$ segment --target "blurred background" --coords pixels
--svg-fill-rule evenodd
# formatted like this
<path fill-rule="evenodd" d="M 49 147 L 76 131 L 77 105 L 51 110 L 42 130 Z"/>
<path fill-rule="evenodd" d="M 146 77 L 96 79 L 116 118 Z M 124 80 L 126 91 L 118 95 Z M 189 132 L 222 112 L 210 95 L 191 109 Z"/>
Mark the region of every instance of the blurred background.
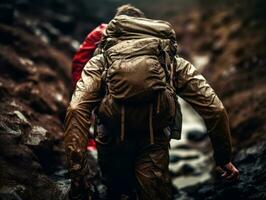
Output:
<path fill-rule="evenodd" d="M 182 141 L 171 141 L 170 164 L 175 199 L 187 200 L 216 199 L 266 199 L 266 52 L 266 0 L 151 0 L 99 0 L 95 1 L 81 0 L 0 0 L 0 164 L 0 200 L 22 200 L 62 199 L 69 187 L 70 181 L 67 177 L 66 165 L 62 143 L 65 110 L 72 93 L 70 75 L 72 58 L 75 52 L 88 33 L 102 22 L 107 23 L 113 17 L 117 7 L 125 3 L 130 3 L 143 10 L 148 18 L 168 20 L 174 27 L 179 45 L 179 55 L 189 60 L 200 70 L 223 101 L 229 113 L 232 132 L 234 156 L 233 161 L 240 169 L 241 181 L 232 185 L 215 178 L 215 167 L 212 157 L 212 149 L 202 120 L 185 102 L 181 101 L 184 118 Z M 102 188 L 99 182 L 99 172 L 95 159 L 95 153 L 91 154 L 90 159 L 95 189 L 100 195 Z"/>

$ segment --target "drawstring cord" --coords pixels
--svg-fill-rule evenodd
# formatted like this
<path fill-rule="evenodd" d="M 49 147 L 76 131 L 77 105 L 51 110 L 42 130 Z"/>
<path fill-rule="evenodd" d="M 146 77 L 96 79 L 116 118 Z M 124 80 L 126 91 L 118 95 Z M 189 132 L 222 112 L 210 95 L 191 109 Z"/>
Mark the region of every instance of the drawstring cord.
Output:
<path fill-rule="evenodd" d="M 149 123 L 150 137 L 150 143 L 153 144 L 154 144 L 154 140 L 153 125 L 152 119 L 153 115 L 152 117 L 153 111 L 153 104 L 151 103 L 149 107 L 150 112 L 149 113 Z"/>
<path fill-rule="evenodd" d="M 125 107 L 123 103 L 121 110 L 121 142 L 123 142 L 125 138 Z"/>
<path fill-rule="evenodd" d="M 159 93 L 157 97 L 157 106 L 156 113 L 159 114 L 160 110 L 160 99 L 161 93 Z"/>

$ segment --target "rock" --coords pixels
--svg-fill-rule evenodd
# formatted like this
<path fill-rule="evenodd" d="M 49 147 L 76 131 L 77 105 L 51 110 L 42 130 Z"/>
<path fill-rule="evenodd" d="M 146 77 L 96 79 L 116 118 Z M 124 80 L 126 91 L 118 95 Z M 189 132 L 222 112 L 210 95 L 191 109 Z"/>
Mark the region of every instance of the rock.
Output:
<path fill-rule="evenodd" d="M 63 83 L 70 82 L 69 73 L 70 59 L 66 57 L 63 53 L 44 43 L 36 36 L 32 32 L 27 32 L 19 26 L 13 27 L 7 24 L 6 25 L 0 24 L 0 97 L 1 101 L 0 108 L 1 112 L 0 119 L 0 199 L 21 199 L 40 200 L 48 199 L 61 200 L 62 192 L 55 183 L 48 176 L 58 170 L 66 167 L 63 144 L 63 130 L 62 123 L 60 118 L 65 110 L 70 92 L 68 87 Z"/>
<path fill-rule="evenodd" d="M 61 37 L 56 41 L 55 46 L 59 49 L 63 51 L 68 55 L 69 55 L 71 58 L 74 54 L 78 49 L 80 45 L 81 44 L 77 41 L 72 39 L 72 38 L 64 36 L 65 37 Z"/>
<path fill-rule="evenodd" d="M 42 127 L 38 126 L 33 126 L 31 132 L 26 136 L 28 137 L 24 138 L 24 143 L 28 145 L 35 145 L 35 146 L 40 144 L 43 141 L 47 139 L 46 134 L 47 134 L 47 130 Z"/>
<path fill-rule="evenodd" d="M 2 48 L 0 52 L 0 65 L 6 67 L 2 67 L 0 70 L 1 73 L 4 74 L 11 76 L 12 78 L 16 78 L 16 80 L 21 80 L 21 78 L 30 75 L 31 71 L 30 67 L 25 63 L 23 62 L 23 58 L 19 58 L 17 54 L 11 50 L 9 49 Z"/>
<path fill-rule="evenodd" d="M 228 34 L 229 38 L 233 39 L 231 38 L 236 38 L 241 30 L 242 24 L 243 23 L 238 22 L 240 23 L 233 23 L 229 30 L 229 36 Z"/>
<path fill-rule="evenodd" d="M 58 199 L 60 192 L 51 180 L 49 180 L 47 176 L 43 174 L 41 165 L 37 161 L 35 156 L 30 149 L 26 146 L 19 143 L 19 139 L 13 135 L 1 133 L 0 140 L 1 145 L 0 149 L 1 151 L 0 166 L 0 198 L 3 199 L 31 199 L 35 200 L 40 199 Z"/>
<path fill-rule="evenodd" d="M 51 24 L 47 22 L 43 23 L 39 23 L 41 24 L 39 25 L 42 31 L 44 31 L 44 32 L 50 40 L 57 40 L 61 35 L 60 36 L 60 31 L 57 29 Z"/>
<path fill-rule="evenodd" d="M 4 97 L 8 95 L 9 92 L 8 91 L 7 87 L 5 87 L 3 83 L 0 81 L 0 100 L 3 100 Z"/>
<path fill-rule="evenodd" d="M 16 1 L 12 0 L 3 6 L 2 1 L 0 8 L 0 111 L 0 199 L 23 199 L 28 200 L 61 199 L 62 195 L 67 192 L 69 185 L 69 179 L 65 178 L 66 174 L 64 152 L 62 144 L 63 132 L 62 124 L 70 93 L 70 66 L 72 54 L 79 44 L 71 36 L 81 39 L 93 28 L 110 17 L 110 12 L 104 12 L 114 8 L 116 4 L 108 0 L 108 9 L 102 8 L 102 4 L 94 2 L 96 6 L 89 6 L 84 1 L 78 2 L 55 0 L 40 1 L 20 0 Z M 181 199 L 265 199 L 265 143 L 257 143 L 265 140 L 265 104 L 266 100 L 265 79 L 265 24 L 263 6 L 258 6 L 254 10 L 254 5 L 265 5 L 265 1 L 257 0 L 254 4 L 244 0 L 236 10 L 230 1 L 228 6 L 209 9 L 202 8 L 183 13 L 176 17 L 180 19 L 173 24 L 176 29 L 178 41 L 181 47 L 178 52 L 190 60 L 195 55 L 209 55 L 208 64 L 204 66 L 203 74 L 216 90 L 228 110 L 231 124 L 235 156 L 234 160 L 241 172 L 241 181 L 232 185 L 222 182 L 205 182 L 189 188 L 182 189 L 176 196 Z M 180 145 L 175 148 L 184 151 L 199 145 L 206 149 L 205 142 L 193 143 L 203 141 L 206 135 L 191 132 L 188 141 L 191 145 Z M 90 155 L 88 167 L 92 171 L 87 178 L 91 179 L 96 190 L 100 191 L 99 176 L 96 161 Z M 196 176 L 198 172 L 193 166 L 188 164 L 181 167 L 180 175 Z M 171 157 L 172 162 L 180 163 L 185 158 L 190 162 L 190 157 L 184 158 L 180 156 Z M 88 13 L 87 7 L 92 8 Z M 208 0 L 199 2 L 212 2 Z"/>
<path fill-rule="evenodd" d="M 26 188 L 22 185 L 17 185 L 13 187 L 2 187 L 0 190 L 0 195 L 1 199 L 6 200 L 21 200 L 21 195 L 22 197 L 23 193 L 25 193 Z"/>
<path fill-rule="evenodd" d="M 59 14 L 55 14 L 54 12 L 53 16 L 53 20 L 51 22 L 54 26 L 62 32 L 62 33 L 67 34 L 71 33 L 75 27 L 75 22 L 73 18 L 73 17 L 67 15 Z"/>
<path fill-rule="evenodd" d="M 180 173 L 183 174 L 187 175 L 188 174 L 192 174 L 195 170 L 192 166 L 188 164 L 184 164 L 180 170 Z"/>
<path fill-rule="evenodd" d="M 212 48 L 213 43 L 213 39 L 209 36 L 207 37 L 206 38 L 201 40 L 198 45 L 198 50 L 204 52 L 205 52 Z"/>
<path fill-rule="evenodd" d="M 265 199 L 266 197 L 265 189 L 266 185 L 266 171 L 265 173 L 266 165 L 266 140 L 249 148 L 241 150 L 235 157 L 234 162 L 239 168 L 240 172 L 240 181 L 233 184 L 229 184 L 220 180 L 214 182 L 205 183 L 195 186 L 184 189 L 187 193 L 187 194 L 195 199 L 224 199 L 238 198 L 243 199 Z"/>
<path fill-rule="evenodd" d="M 14 7 L 12 5 L 8 4 L 0 4 L 0 23 L 12 24 L 14 20 Z"/>
<path fill-rule="evenodd" d="M 212 51 L 214 54 L 216 56 L 222 53 L 223 52 L 226 45 L 225 46 L 225 41 L 221 40 L 217 41 L 213 44 Z"/>
<path fill-rule="evenodd" d="M 189 133 L 187 135 L 187 139 L 194 142 L 200 142 L 207 138 L 208 135 L 206 135 L 208 134 L 201 131 L 195 130 L 193 131 L 189 131 Z"/>
<path fill-rule="evenodd" d="M 31 3 L 29 0 L 16 0 L 15 5 L 16 8 L 22 12 L 24 12 L 29 11 Z"/>
<path fill-rule="evenodd" d="M 16 110 L 15 109 L 14 114 L 16 114 L 16 115 L 21 121 L 25 123 L 29 123 L 27 119 L 20 111 Z"/>
<path fill-rule="evenodd" d="M 170 163 L 175 163 L 182 160 L 191 160 L 196 159 L 200 156 L 197 155 L 194 155 L 180 156 L 176 154 L 170 154 Z"/>

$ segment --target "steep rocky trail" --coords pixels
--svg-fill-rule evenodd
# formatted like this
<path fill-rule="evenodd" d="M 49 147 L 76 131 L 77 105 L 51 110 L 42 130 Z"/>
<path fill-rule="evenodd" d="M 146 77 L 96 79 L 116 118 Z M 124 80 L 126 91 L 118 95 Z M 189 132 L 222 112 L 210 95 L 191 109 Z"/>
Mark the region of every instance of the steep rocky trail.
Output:
<path fill-rule="evenodd" d="M 71 66 L 71 59 L 79 43 L 66 34 L 66 29 L 71 23 L 62 15 L 47 16 L 48 9 L 41 10 L 38 14 L 30 12 L 26 12 L 25 7 L 29 8 L 29 2 L 25 1 L 23 5 L 4 4 L 0 4 L 0 124 L 0 199 L 9 200 L 22 200 L 20 199 L 43 200 L 52 199 L 57 200 L 64 199 L 70 185 L 70 180 L 67 173 L 66 166 L 66 160 L 63 145 L 63 125 L 66 108 L 70 99 L 72 88 L 70 76 Z M 89 164 L 94 174 L 95 186 L 99 186 L 99 176 L 96 161 L 89 153 Z M 19 6 L 23 6 L 24 12 L 22 12 Z"/>
<path fill-rule="evenodd" d="M 234 141 L 233 141 L 237 148 L 251 145 L 255 143 L 260 139 L 265 140 L 265 134 L 263 134 L 266 128 L 263 122 L 265 121 L 265 76 L 266 72 L 265 67 L 266 62 L 265 57 L 266 52 L 265 47 L 266 37 L 265 22 L 256 18 L 250 14 L 245 14 L 245 10 L 238 8 L 233 9 L 223 8 L 205 11 L 193 10 L 188 15 L 177 17 L 171 22 L 175 25 L 178 38 L 181 44 L 181 54 L 185 56 L 201 70 L 208 80 L 218 93 L 228 110 L 231 124 Z"/>
<path fill-rule="evenodd" d="M 0 24 L 0 96 L 1 101 L 0 108 L 1 112 L 0 119 L 0 137 L 1 149 L 0 164 L 1 168 L 0 173 L 0 193 L 7 198 L 21 199 L 58 199 L 60 192 L 52 181 L 47 176 L 65 165 L 64 156 L 62 148 L 62 140 L 63 134 L 62 123 L 69 97 L 69 88 L 67 84 L 70 80 L 69 76 L 70 60 L 66 55 L 45 43 L 38 37 L 25 30 L 23 27 Z"/>
<path fill-rule="evenodd" d="M 37 199 L 62 199 L 69 185 L 62 141 L 63 137 L 63 123 L 65 112 L 71 93 L 70 69 L 71 57 L 79 44 L 72 37 L 81 38 L 100 19 L 90 16 L 86 16 L 90 20 L 75 23 L 70 13 L 77 18 L 79 9 L 83 4 L 75 4 L 72 10 L 65 5 L 74 5 L 70 2 L 63 5 L 59 1 L 55 1 L 55 5 L 61 5 L 62 14 L 49 9 L 51 1 L 40 4 L 31 4 L 27 1 L 21 1 L 16 7 L 8 4 L 4 6 L 0 5 L 0 144 L 0 199 Z M 266 181 L 265 171 L 266 167 L 266 128 L 265 124 L 266 116 L 266 90 L 265 86 L 266 78 L 266 51 L 265 22 L 250 12 L 245 12 L 246 7 L 233 7 L 216 9 L 191 9 L 185 13 L 180 13 L 169 19 L 175 28 L 180 46 L 180 55 L 191 61 L 206 77 L 218 93 L 228 110 L 231 123 L 234 149 L 234 155 L 233 160 L 239 167 L 241 174 L 241 181 L 232 185 L 218 181 L 215 177 L 211 147 L 202 122 L 189 107 L 183 104 L 184 124 L 182 140 L 178 142 L 172 141 L 170 170 L 173 178 L 173 185 L 181 189 L 175 193 L 176 199 L 229 199 L 233 198 L 244 199 L 266 199 L 265 185 Z M 97 175 L 97 167 L 95 161 L 91 156 L 91 164 Z M 94 181 L 97 187 L 99 177 Z M 35 8 L 34 12 L 29 8 Z"/>
<path fill-rule="evenodd" d="M 266 80 L 266 47 L 266 36 L 265 21 L 249 10 L 245 7 L 239 7 L 221 7 L 214 9 L 193 9 L 189 12 L 185 14 L 181 14 L 171 20 L 175 28 L 180 45 L 180 55 L 185 57 L 197 66 L 217 92 L 223 101 L 228 111 L 231 125 L 234 155 L 233 160 L 240 169 L 241 178 L 238 183 L 231 184 L 215 179 L 215 175 L 205 183 L 194 186 L 183 188 L 177 197 L 185 199 L 229 199 L 233 198 L 246 199 L 266 199 L 265 180 L 266 180 L 265 171 L 265 140 L 266 142 L 265 133 L 266 129 L 265 124 L 266 115 L 265 98 L 266 90 L 265 86 Z"/>

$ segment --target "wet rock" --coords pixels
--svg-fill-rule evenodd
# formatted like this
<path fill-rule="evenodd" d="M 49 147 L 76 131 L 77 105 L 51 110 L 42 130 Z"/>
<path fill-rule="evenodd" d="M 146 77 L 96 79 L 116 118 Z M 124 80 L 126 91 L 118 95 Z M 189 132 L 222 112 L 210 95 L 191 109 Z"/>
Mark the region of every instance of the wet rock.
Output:
<path fill-rule="evenodd" d="M 41 30 L 46 34 L 50 41 L 51 40 L 57 40 L 61 35 L 60 36 L 60 31 L 57 29 L 51 24 L 47 22 L 43 23 L 41 23 L 40 26 Z"/>
<path fill-rule="evenodd" d="M 187 194 L 195 199 L 229 199 L 233 198 L 248 199 L 262 199 L 266 198 L 265 187 L 266 187 L 265 183 L 266 177 L 265 173 L 266 165 L 266 142 L 262 142 L 249 148 L 241 150 L 235 157 L 234 162 L 239 168 L 240 172 L 240 181 L 235 183 L 230 183 L 219 180 L 212 182 L 201 184 L 195 187 L 186 188 L 185 190 Z"/>
<path fill-rule="evenodd" d="M 184 175 L 188 174 L 192 174 L 195 170 L 192 166 L 188 164 L 184 164 L 180 170 L 181 175 L 182 174 L 186 174 Z"/>
<path fill-rule="evenodd" d="M 29 11 L 30 7 L 31 4 L 29 0 L 16 0 L 15 5 L 15 7 L 19 10 L 20 10 L 24 12 Z"/>
<path fill-rule="evenodd" d="M 47 139 L 46 134 L 47 134 L 47 130 L 42 127 L 38 126 L 33 126 L 31 131 L 30 132 L 27 136 L 28 137 L 24 138 L 24 143 L 28 145 L 38 145 L 43 141 Z"/>
<path fill-rule="evenodd" d="M 63 33 L 66 34 L 68 34 L 72 32 L 75 26 L 75 22 L 73 18 L 73 17 L 67 15 L 59 14 L 55 14 L 54 12 L 53 16 L 53 20 L 51 22 L 53 25 Z"/>
<path fill-rule="evenodd" d="M 190 131 L 187 135 L 187 139 L 194 142 L 200 142 L 207 138 L 208 135 L 206 135 L 208 134 L 198 130 L 193 130 L 195 131 Z"/>
<path fill-rule="evenodd" d="M 186 144 L 179 144 L 181 145 L 177 145 L 175 148 L 175 149 L 179 149 L 184 150 L 182 149 L 187 150 L 191 149 L 191 146 L 190 146 Z"/>
<path fill-rule="evenodd" d="M 15 109 L 14 114 L 16 114 L 16 115 L 21 121 L 25 123 L 29 123 L 27 119 L 20 111 L 16 110 Z"/>
<path fill-rule="evenodd" d="M 221 40 L 217 41 L 213 44 L 212 50 L 214 55 L 216 55 L 216 56 L 220 54 L 224 51 L 225 45 L 225 41 Z"/>
<path fill-rule="evenodd" d="M 1 152 L 0 165 L 0 199 L 10 199 L 14 198 L 21 199 L 58 199 L 59 191 L 55 185 L 43 174 L 41 165 L 38 162 L 35 156 L 30 149 L 26 146 L 19 143 L 20 140 L 12 135 L 2 133 L 0 137 L 1 146 L 0 148 Z"/>
<path fill-rule="evenodd" d="M 22 197 L 24 192 L 25 193 L 26 188 L 22 185 L 17 185 L 13 187 L 2 187 L 0 190 L 0 196 L 2 200 L 21 200 L 21 195 Z"/>
<path fill-rule="evenodd" d="M 0 199 L 15 199 L 40 200 L 49 199 L 60 200 L 62 196 L 62 192 L 55 183 L 47 176 L 62 168 L 66 167 L 66 163 L 64 155 L 62 117 L 67 104 L 70 91 L 64 83 L 70 82 L 69 73 L 70 60 L 61 52 L 45 43 L 31 31 L 25 31 L 25 29 L 19 26 L 14 27 L 7 25 L 0 24 L 0 97 L 1 101 L 0 108 L 1 112 L 0 119 Z"/>
<path fill-rule="evenodd" d="M 231 38 L 236 38 L 239 34 L 241 30 L 242 25 L 243 24 L 239 22 L 237 23 L 233 23 L 230 28 L 229 31 L 229 36 L 228 34 L 229 38 L 233 39 Z"/>
<path fill-rule="evenodd" d="M 71 57 L 72 57 L 79 47 L 80 45 L 81 44 L 77 41 L 72 39 L 72 38 L 65 36 L 63 37 L 61 37 L 56 41 L 55 46 L 66 53 L 68 55 Z"/>
<path fill-rule="evenodd" d="M 182 160 L 191 160 L 196 159 L 200 156 L 196 155 L 192 155 L 184 156 L 180 156 L 176 154 L 170 154 L 170 163 L 175 163 Z"/>
<path fill-rule="evenodd" d="M 0 100 L 1 100 L 6 96 L 8 95 L 8 89 L 4 86 L 2 82 L 0 82 Z"/>
<path fill-rule="evenodd" d="M 204 52 L 205 52 L 212 48 L 213 43 L 213 39 L 209 36 L 201 40 L 198 46 L 198 50 Z"/>
<path fill-rule="evenodd" d="M 9 4 L 0 4 L 0 23 L 12 24 L 14 20 L 14 14 L 15 10 L 13 6 Z"/>
<path fill-rule="evenodd" d="M 12 50 L 5 48 L 1 48 L 0 55 L 0 65 L 5 67 L 1 67 L 0 71 L 3 75 L 4 74 L 8 75 L 14 78 L 16 78 L 16 80 L 21 80 L 21 78 L 29 75 L 31 71 L 31 70 L 27 64 L 23 62 L 23 58 L 19 58 L 16 53 L 15 54 Z"/>

